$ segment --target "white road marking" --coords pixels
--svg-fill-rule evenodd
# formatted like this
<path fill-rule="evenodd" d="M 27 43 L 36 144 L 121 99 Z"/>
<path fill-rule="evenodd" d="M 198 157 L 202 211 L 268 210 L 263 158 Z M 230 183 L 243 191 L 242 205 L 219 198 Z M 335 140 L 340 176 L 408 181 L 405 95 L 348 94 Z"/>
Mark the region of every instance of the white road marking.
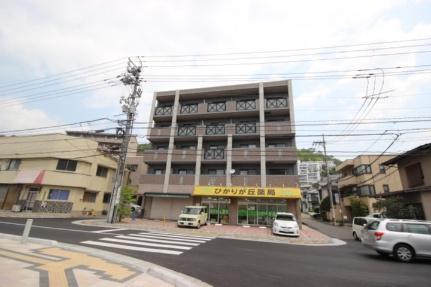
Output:
<path fill-rule="evenodd" d="M 190 246 L 197 246 L 201 243 L 195 243 L 183 242 L 175 241 L 163 240 L 147 238 L 140 237 L 134 236 L 130 236 L 134 234 L 130 234 L 126 236 L 124 235 L 115 236 L 115 238 L 129 239 L 143 241 L 161 243 L 172 243 Z"/>
<path fill-rule="evenodd" d="M 100 230 L 95 231 L 91 231 L 91 232 L 96 233 L 105 233 L 115 231 L 119 231 L 128 230 L 128 228 L 118 228 L 116 229 Z"/>
<path fill-rule="evenodd" d="M 138 233 L 140 234 L 148 234 L 163 237 L 175 238 L 186 239 L 202 241 L 209 241 L 213 239 L 211 238 L 201 238 L 189 236 L 185 236 L 174 234 L 162 234 L 154 232 L 150 232 L 146 233 L 144 232 Z"/>
<path fill-rule="evenodd" d="M 154 232 L 150 232 L 151 234 L 160 235 L 178 236 L 184 237 L 185 238 L 187 237 L 192 239 L 207 240 L 211 240 L 215 238 L 211 237 L 207 237 L 195 235 L 180 234 L 176 233 L 172 233 Z"/>
<path fill-rule="evenodd" d="M 176 238 L 172 238 L 165 236 L 153 235 L 151 233 L 137 234 L 132 236 L 136 236 L 150 238 L 163 239 L 167 240 L 180 241 L 188 242 L 201 243 L 205 243 L 206 241 L 197 240 L 189 239 Z"/>
<path fill-rule="evenodd" d="M 136 246 L 132 246 L 116 244 L 104 242 L 92 241 L 84 241 L 80 243 L 97 246 L 99 246 L 109 247 L 114 248 L 121 249 L 138 251 L 156 253 L 166 254 L 175 255 L 179 255 L 183 253 L 184 252 L 178 251 L 161 249 L 147 248 Z"/>
<path fill-rule="evenodd" d="M 188 250 L 192 249 L 192 247 L 175 245 L 162 244 L 143 242 L 130 240 L 126 240 L 113 238 L 102 238 L 98 240 L 107 241 L 121 243 L 138 245 L 154 247 L 158 247 L 165 248 L 173 249 Z"/>

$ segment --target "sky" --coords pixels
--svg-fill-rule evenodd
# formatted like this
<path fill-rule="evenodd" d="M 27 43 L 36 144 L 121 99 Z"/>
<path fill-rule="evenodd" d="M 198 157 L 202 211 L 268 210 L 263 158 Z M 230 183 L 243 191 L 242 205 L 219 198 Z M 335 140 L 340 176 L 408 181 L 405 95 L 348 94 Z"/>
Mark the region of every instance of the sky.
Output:
<path fill-rule="evenodd" d="M 127 57 L 131 57 L 137 63 L 143 61 L 143 92 L 138 110 L 137 121 L 147 122 L 154 90 L 158 91 L 287 79 L 292 78 L 298 148 L 312 148 L 314 140 L 319 142 L 321 134 L 327 134 L 328 151 L 340 159 L 352 157 L 361 153 L 381 153 L 389 147 L 387 153 L 399 153 L 431 141 L 431 73 L 431 1 L 267 1 L 168 1 L 96 1 L 5 1 L 0 2 L 0 128 L 0 133 L 6 131 L 64 124 L 106 117 L 117 119 L 121 111 L 119 99 L 130 92 L 126 87 L 119 85 L 117 76 L 125 72 Z M 78 130 L 93 130 L 115 127 L 112 122 L 102 121 L 73 127 Z M 140 142 L 145 142 L 146 129 L 136 129 Z M 367 136 L 334 136 L 341 134 L 362 134 Z M 61 131 L 65 128 L 44 130 L 44 132 Z M 355 126 L 352 121 L 362 123 Z"/>

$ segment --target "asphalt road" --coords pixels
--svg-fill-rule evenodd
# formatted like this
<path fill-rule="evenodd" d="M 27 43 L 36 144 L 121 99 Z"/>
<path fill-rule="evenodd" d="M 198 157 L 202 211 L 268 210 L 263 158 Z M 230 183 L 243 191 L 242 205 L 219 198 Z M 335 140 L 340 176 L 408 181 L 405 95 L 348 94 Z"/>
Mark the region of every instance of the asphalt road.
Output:
<path fill-rule="evenodd" d="M 422 260 L 407 264 L 397 262 L 390 258 L 382 258 L 373 251 L 365 248 L 358 242 L 348 239 L 346 245 L 334 247 L 316 247 L 222 239 L 217 238 L 193 248 L 180 255 L 171 255 L 114 249 L 105 247 L 92 247 L 119 253 L 154 263 L 200 279 L 215 286 L 346 286 L 350 287 L 361 286 L 431 286 L 431 261 Z M 113 237 L 120 234 L 125 235 L 139 231 L 122 230 L 102 234 L 93 232 L 105 228 L 82 226 L 71 224 L 71 219 L 35 219 L 30 236 L 55 240 L 62 242 L 76 244 L 86 240 L 98 240 L 104 237 Z M 23 229 L 24 219 L 0 218 L 0 233 L 21 234 Z"/>

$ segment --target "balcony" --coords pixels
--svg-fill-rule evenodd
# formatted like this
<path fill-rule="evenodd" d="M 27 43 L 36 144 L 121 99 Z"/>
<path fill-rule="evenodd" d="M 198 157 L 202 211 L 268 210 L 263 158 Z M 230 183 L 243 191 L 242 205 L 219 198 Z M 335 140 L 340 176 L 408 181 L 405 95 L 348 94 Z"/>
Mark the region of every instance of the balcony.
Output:
<path fill-rule="evenodd" d="M 200 178 L 199 184 L 205 186 L 226 186 L 226 175 L 201 175 Z"/>
<path fill-rule="evenodd" d="M 144 174 L 140 176 L 139 183 L 139 192 L 145 193 L 146 192 L 162 192 L 163 190 L 163 186 L 165 175 L 145 174 Z"/>
<path fill-rule="evenodd" d="M 214 102 L 212 103 L 208 103 L 207 106 L 207 112 L 211 113 L 216 112 L 225 112 L 226 110 L 226 102 Z"/>
<path fill-rule="evenodd" d="M 288 107 L 288 99 L 285 97 L 281 97 L 279 98 L 270 98 L 266 99 L 265 104 L 265 109 L 287 109 Z"/>
<path fill-rule="evenodd" d="M 196 136 L 196 126 L 179 126 L 177 129 L 177 136 L 193 137 Z"/>
<path fill-rule="evenodd" d="M 183 104 L 185 105 L 181 105 L 180 110 L 180 114 L 191 114 L 198 113 L 198 104 Z"/>
<path fill-rule="evenodd" d="M 194 189 L 194 181 L 195 175 L 189 175 L 171 174 L 169 178 L 169 182 L 168 191 L 170 193 L 192 193 Z"/>
<path fill-rule="evenodd" d="M 267 176 L 266 182 L 267 186 L 276 187 L 298 187 L 298 176 L 296 175 L 267 175 L 266 178 Z"/>
<path fill-rule="evenodd" d="M 265 122 L 265 135 L 268 136 L 284 136 L 290 134 L 292 134 L 291 123 L 290 121 L 268 121 L 270 122 Z"/>
<path fill-rule="evenodd" d="M 225 133 L 225 125 L 223 124 L 217 124 L 215 125 L 207 125 L 205 130 L 205 134 L 208 135 L 224 135 Z"/>
<path fill-rule="evenodd" d="M 349 186 L 353 186 L 357 184 L 358 181 L 356 177 L 352 175 L 348 175 L 350 176 L 343 177 L 338 180 L 338 187 L 341 189 Z"/>
<path fill-rule="evenodd" d="M 169 116 L 173 115 L 172 114 L 172 106 L 158 106 L 160 107 L 156 107 L 154 113 L 154 117 Z"/>
<path fill-rule="evenodd" d="M 174 149 L 172 155 L 172 161 L 175 162 L 196 162 L 196 155 L 197 151 L 192 149 Z"/>
<path fill-rule="evenodd" d="M 260 162 L 260 157 L 261 159 L 260 152 L 260 148 L 233 148 L 232 151 L 232 162 L 240 163 L 241 162 Z"/>
<path fill-rule="evenodd" d="M 256 134 L 258 133 L 257 128 L 257 126 L 255 122 L 247 122 L 245 123 L 237 123 L 235 126 L 235 133 L 238 135 L 252 134 Z"/>
<path fill-rule="evenodd" d="M 295 162 L 297 161 L 297 157 L 296 148 L 292 147 L 269 148 L 268 148 L 267 146 L 266 151 L 266 159 L 267 161 L 278 162 Z"/>
<path fill-rule="evenodd" d="M 236 101 L 236 111 L 252 111 L 257 109 L 257 100 L 242 100 L 240 101 Z"/>
<path fill-rule="evenodd" d="M 145 150 L 143 154 L 144 155 L 143 158 L 144 162 L 166 162 L 168 150 L 166 149 L 162 149 L 160 150 Z"/>
<path fill-rule="evenodd" d="M 260 186 L 261 184 L 261 176 L 259 175 L 232 175 L 231 180 L 233 186 Z"/>
<path fill-rule="evenodd" d="M 155 128 L 151 128 L 149 135 L 149 140 L 154 141 L 163 141 L 169 139 L 170 133 L 170 127 L 153 127 Z"/>
<path fill-rule="evenodd" d="M 219 148 L 217 149 L 205 149 L 204 153 L 203 154 L 203 161 L 216 161 L 225 162 L 225 153 L 224 149 Z"/>

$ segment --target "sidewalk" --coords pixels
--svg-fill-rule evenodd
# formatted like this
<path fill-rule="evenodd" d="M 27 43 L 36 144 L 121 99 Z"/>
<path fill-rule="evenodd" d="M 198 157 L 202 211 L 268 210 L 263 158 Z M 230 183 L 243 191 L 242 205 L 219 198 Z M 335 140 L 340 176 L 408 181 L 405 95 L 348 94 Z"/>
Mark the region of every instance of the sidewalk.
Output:
<path fill-rule="evenodd" d="M 319 231 L 331 237 L 341 239 L 341 240 L 352 239 L 352 233 L 351 226 L 336 226 L 332 225 L 328 222 L 323 222 L 323 221 L 312 218 L 307 214 L 302 213 L 302 223 L 309 227 Z"/>
<path fill-rule="evenodd" d="M 303 226 L 301 233 L 299 238 L 283 236 L 274 236 L 272 233 L 271 228 L 253 227 L 247 227 L 231 225 L 209 225 L 203 226 L 199 229 L 185 227 L 181 228 L 177 227 L 176 221 L 166 221 L 142 219 L 136 219 L 134 222 L 129 219 L 125 219 L 123 223 L 107 224 L 105 220 L 85 220 L 75 221 L 74 223 L 78 224 L 105 227 L 114 228 L 124 228 L 135 229 L 152 232 L 164 232 L 181 234 L 186 235 L 203 236 L 223 238 L 245 240 L 261 241 L 290 244 L 315 245 L 331 245 L 335 242 L 331 238 L 307 226 Z"/>
<path fill-rule="evenodd" d="M 0 234 L 0 259 L 2 263 L 0 270 L 0 286 L 9 286 L 72 287 L 86 286 L 99 287 L 147 287 L 190 286 L 211 286 L 201 281 L 150 263 L 114 253 L 73 245 L 59 244 L 55 241 L 30 238 L 27 243 L 21 244 L 19 236 Z"/>

